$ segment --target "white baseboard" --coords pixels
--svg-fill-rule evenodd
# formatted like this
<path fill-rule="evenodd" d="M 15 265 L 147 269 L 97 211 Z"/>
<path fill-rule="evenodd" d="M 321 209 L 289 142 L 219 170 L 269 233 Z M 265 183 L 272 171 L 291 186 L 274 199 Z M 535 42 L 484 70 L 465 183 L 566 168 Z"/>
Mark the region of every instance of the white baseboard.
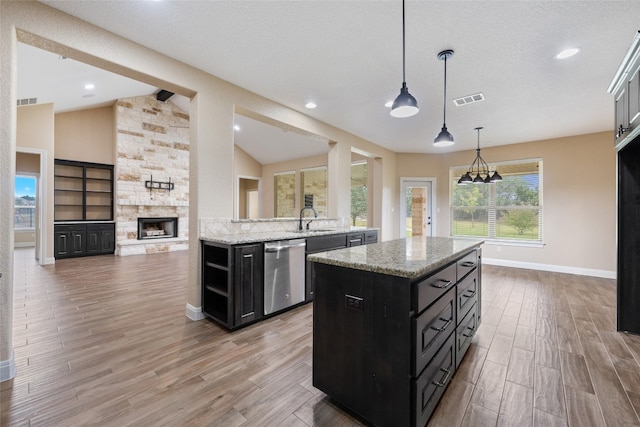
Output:
<path fill-rule="evenodd" d="M 486 258 L 482 257 L 482 264 L 519 268 L 563 273 L 612 279 L 616 279 L 616 271 L 589 269 L 565 266 L 534 263 Z"/>
<path fill-rule="evenodd" d="M 44 265 L 55 264 L 55 258 L 53 257 L 49 257 L 51 258 L 45 258 L 43 263 L 41 264 Z"/>
<path fill-rule="evenodd" d="M 200 307 L 195 307 L 188 303 L 186 305 L 186 310 L 185 314 L 190 320 L 197 321 L 204 319 L 204 316 L 202 312 L 202 308 Z"/>
<path fill-rule="evenodd" d="M 5 360 L 0 361 L 0 382 L 6 381 L 11 379 L 15 377 L 17 372 L 15 362 L 15 357 L 12 351 L 11 359 Z"/>

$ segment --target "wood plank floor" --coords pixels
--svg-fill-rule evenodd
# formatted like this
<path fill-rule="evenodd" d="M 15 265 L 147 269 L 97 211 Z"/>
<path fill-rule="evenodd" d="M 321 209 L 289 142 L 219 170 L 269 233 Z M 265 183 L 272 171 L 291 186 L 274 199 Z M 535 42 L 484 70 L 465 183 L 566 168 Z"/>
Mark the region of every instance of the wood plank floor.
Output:
<path fill-rule="evenodd" d="M 367 424 L 345 411 L 311 385 L 312 305 L 307 305 L 231 334 L 209 321 L 192 322 L 185 317 L 187 252 L 125 257 L 107 256 L 58 261 L 54 266 L 37 267 L 31 248 L 15 251 L 14 342 L 18 376 L 1 384 L 1 426 L 303 426 L 355 426 Z M 599 426 L 640 425 L 640 337 L 615 332 L 615 284 L 612 280 L 518 269 L 483 266 L 483 322 L 468 353 L 428 426 Z"/>

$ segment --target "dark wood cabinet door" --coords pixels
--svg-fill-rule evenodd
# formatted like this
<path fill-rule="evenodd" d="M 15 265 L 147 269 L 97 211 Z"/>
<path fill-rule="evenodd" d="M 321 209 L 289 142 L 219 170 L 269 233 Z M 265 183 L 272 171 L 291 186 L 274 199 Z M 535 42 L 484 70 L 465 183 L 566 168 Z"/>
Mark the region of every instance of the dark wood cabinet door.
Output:
<path fill-rule="evenodd" d="M 263 313 L 263 305 L 262 301 L 263 293 L 263 255 L 262 244 L 254 245 L 242 246 L 235 248 L 234 273 L 234 286 L 235 326 L 254 321 L 262 317 Z"/>
<path fill-rule="evenodd" d="M 99 254 L 101 251 L 101 232 L 97 230 L 87 230 L 87 242 L 86 251 L 88 255 Z"/>
<path fill-rule="evenodd" d="M 55 258 L 62 258 L 67 257 L 72 255 L 71 240 L 71 233 L 66 231 L 57 231 L 53 234 L 55 235 L 54 246 L 54 254 Z"/>
<path fill-rule="evenodd" d="M 86 231 L 82 230 L 75 230 L 70 233 L 71 235 L 71 239 L 72 255 L 76 256 L 80 256 L 85 254 L 86 250 Z"/>

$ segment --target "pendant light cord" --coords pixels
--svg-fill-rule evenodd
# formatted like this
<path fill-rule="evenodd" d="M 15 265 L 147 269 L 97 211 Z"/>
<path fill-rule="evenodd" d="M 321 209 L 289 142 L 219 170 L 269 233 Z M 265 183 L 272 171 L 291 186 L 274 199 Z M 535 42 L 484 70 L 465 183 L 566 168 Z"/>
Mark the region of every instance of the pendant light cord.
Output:
<path fill-rule="evenodd" d="M 405 1 L 403 0 L 402 5 L 402 23 L 403 43 L 403 86 L 406 82 L 405 67 L 405 55 L 406 57 L 405 48 Z"/>
<path fill-rule="evenodd" d="M 446 101 L 447 81 L 447 56 L 449 55 L 445 55 L 444 58 L 444 85 L 443 106 L 443 126 L 446 125 Z"/>

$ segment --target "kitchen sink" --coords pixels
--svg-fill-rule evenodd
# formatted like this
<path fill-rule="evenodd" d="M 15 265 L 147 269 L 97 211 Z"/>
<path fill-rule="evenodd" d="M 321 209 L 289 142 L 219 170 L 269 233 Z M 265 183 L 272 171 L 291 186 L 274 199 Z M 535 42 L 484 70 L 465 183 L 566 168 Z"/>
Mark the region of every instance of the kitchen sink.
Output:
<path fill-rule="evenodd" d="M 306 229 L 304 230 L 299 230 L 296 232 L 301 233 L 310 233 L 329 232 L 337 232 L 337 230 L 333 229 L 310 229 L 306 230 Z"/>

